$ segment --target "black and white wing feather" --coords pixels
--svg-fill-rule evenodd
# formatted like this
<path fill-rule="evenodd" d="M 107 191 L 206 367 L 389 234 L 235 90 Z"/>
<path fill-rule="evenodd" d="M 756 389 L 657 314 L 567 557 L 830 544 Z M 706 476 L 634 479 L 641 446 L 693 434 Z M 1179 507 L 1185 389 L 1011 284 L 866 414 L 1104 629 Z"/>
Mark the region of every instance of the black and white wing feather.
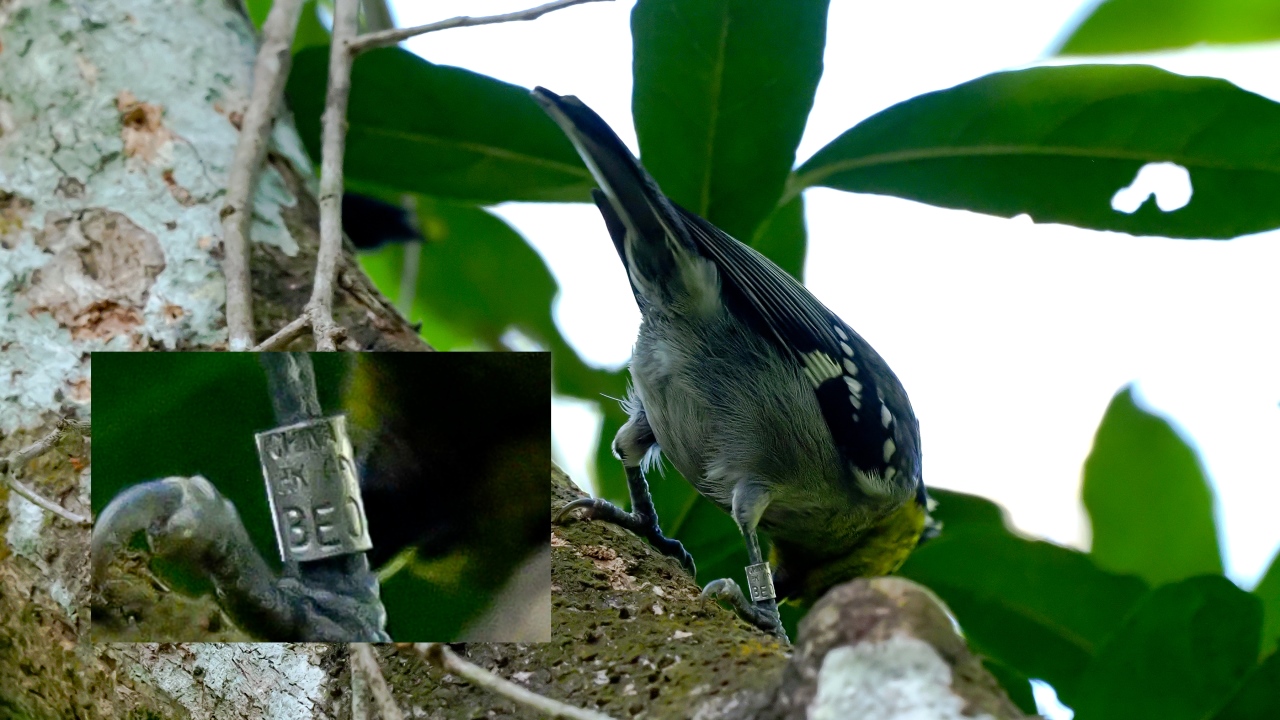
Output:
<path fill-rule="evenodd" d="M 875 350 L 785 271 L 753 249 L 741 243 L 698 216 L 678 208 L 700 254 L 716 263 L 721 276 L 722 294 L 729 309 L 766 338 L 772 338 L 781 352 L 795 361 L 814 388 L 822 413 L 838 448 L 851 463 L 865 473 L 876 473 L 885 483 L 906 481 L 896 475 L 919 476 L 918 425 L 902 385 Z"/>

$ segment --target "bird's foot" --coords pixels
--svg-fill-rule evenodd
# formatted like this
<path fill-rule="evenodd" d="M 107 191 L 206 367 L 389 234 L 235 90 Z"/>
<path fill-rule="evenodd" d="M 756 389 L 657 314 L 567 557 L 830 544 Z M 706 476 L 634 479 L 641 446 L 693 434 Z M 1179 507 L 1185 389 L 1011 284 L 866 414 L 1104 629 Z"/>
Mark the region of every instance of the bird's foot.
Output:
<path fill-rule="evenodd" d="M 110 564 L 138 532 L 145 532 L 152 558 L 160 558 L 212 583 L 220 605 L 240 628 L 263 640 L 342 641 L 390 641 L 385 631 L 385 611 L 378 598 L 378 585 L 363 555 L 347 555 L 309 563 L 299 570 L 300 577 L 278 577 L 258 553 L 233 506 L 203 476 L 170 478 L 135 485 L 113 499 L 100 514 L 92 534 L 91 552 L 94 587 L 101 590 Z M 172 638 L 145 638 L 149 640 L 168 640 Z"/>
<path fill-rule="evenodd" d="M 709 582 L 702 591 L 702 597 L 726 602 L 741 619 L 766 632 L 776 635 L 785 642 L 789 643 L 789 639 L 781 621 L 776 600 L 770 599 L 753 603 L 747 599 L 737 583 L 732 578 L 722 578 Z"/>
<path fill-rule="evenodd" d="M 625 511 L 611 502 L 598 498 L 582 498 L 567 504 L 558 511 L 554 520 L 555 524 L 564 524 L 574 510 L 583 509 L 583 518 L 590 520 L 601 520 L 626 529 L 648 540 L 653 547 L 663 554 L 676 559 L 691 575 L 696 577 L 696 569 L 694 561 L 681 542 L 667 537 L 663 534 L 655 517 L 651 518 Z"/>

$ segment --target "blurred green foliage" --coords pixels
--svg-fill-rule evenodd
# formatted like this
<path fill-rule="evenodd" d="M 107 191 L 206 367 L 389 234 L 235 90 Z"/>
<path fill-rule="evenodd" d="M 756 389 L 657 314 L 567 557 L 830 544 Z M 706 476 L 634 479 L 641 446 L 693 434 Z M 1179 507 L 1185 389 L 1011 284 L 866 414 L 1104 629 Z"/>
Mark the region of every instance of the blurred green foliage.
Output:
<path fill-rule="evenodd" d="M 672 200 L 748 243 L 781 198 L 821 75 L 828 0 L 645 0 L 636 4 L 632 14 L 633 58 L 633 113 L 644 166 Z"/>
<path fill-rule="evenodd" d="M 1223 577 L 1200 576 L 1160 587 L 1148 593 L 1097 651 L 1094 658 L 1079 680 L 1072 703 L 1081 717 L 1105 719 L 1113 718 L 1156 717 L 1168 720 L 1191 720 L 1214 716 L 1257 663 L 1261 603 Z"/>
<path fill-rule="evenodd" d="M 1140 409 L 1128 388 L 1114 398 L 1102 420 L 1091 452 L 1084 466 L 1082 498 L 1093 524 L 1091 555 L 1098 565 L 1114 572 L 1133 573 L 1155 586 L 1203 574 L 1219 574 L 1223 571 L 1217 535 L 1212 491 L 1196 453 L 1178 434 L 1169 423 Z"/>
<path fill-rule="evenodd" d="M 822 69 L 826 1 L 639 0 L 632 14 L 635 124 L 644 162 L 670 195 L 756 247 L 799 278 L 807 245 L 801 193 L 811 186 L 893 195 L 947 207 L 1144 235 L 1223 239 L 1280 227 L 1280 105 L 1221 80 L 1185 77 L 1144 66 L 1045 67 L 997 73 L 901 103 L 854 125 L 797 169 L 791 168 Z M 981 498 L 934 489 L 944 534 L 920 548 L 901 572 L 935 589 L 953 608 L 968 638 L 1021 707 L 1030 709 L 1029 677 L 1049 681 L 1080 718 L 1152 716 L 1242 720 L 1280 717 L 1280 557 L 1251 594 L 1222 579 L 1211 491 L 1194 453 L 1167 422 L 1140 408 L 1127 388 L 1118 394 L 1102 420 L 1085 472 L 1084 498 L 1096 540 L 1089 554 L 1022 537 L 1007 525 L 998 506 Z M 613 400 L 625 392 L 626 375 L 591 369 L 572 351 L 549 318 L 555 280 L 514 230 L 479 206 L 510 200 L 585 200 L 591 182 L 578 160 L 518 88 L 463 70 L 440 67 L 393 49 L 357 60 L 347 161 L 349 186 L 391 200 L 413 196 L 425 238 L 411 316 L 437 347 L 502 347 L 511 328 L 554 352 L 556 390 L 601 404 L 603 429 L 596 459 L 599 494 L 625 503 L 627 485 L 608 445 L 625 418 Z M 1265 40 L 1280 36 L 1274 3 L 1257 0 L 1108 0 L 1077 28 L 1061 49 L 1065 53 L 1125 52 L 1196 44 Z M 734 524 L 669 468 L 650 480 L 663 528 L 686 544 L 698 562 L 700 580 L 741 576 L 746 553 Z M 1188 169 L 1195 194 L 1187 206 L 1163 213 L 1150 198 L 1131 215 L 1114 211 L 1109 201 L 1145 163 L 1174 162 Z M 324 49 L 303 51 L 288 91 L 304 137 L 314 153 L 323 95 Z M 406 249 L 386 246 L 362 260 L 387 295 L 398 295 Z M 784 607 L 784 620 L 792 631 L 799 611 Z"/>
<path fill-rule="evenodd" d="M 1272 0 L 1104 0 L 1073 30 L 1056 51 L 1057 55 L 1104 55 L 1177 49 L 1200 44 L 1224 44 L 1265 42 L 1280 39 L 1280 5 Z"/>

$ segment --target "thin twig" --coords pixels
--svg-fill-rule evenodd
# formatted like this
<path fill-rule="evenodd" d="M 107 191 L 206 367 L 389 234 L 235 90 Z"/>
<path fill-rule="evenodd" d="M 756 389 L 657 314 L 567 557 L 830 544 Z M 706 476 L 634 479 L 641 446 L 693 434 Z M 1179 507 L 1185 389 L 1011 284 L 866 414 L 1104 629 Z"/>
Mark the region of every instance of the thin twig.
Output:
<path fill-rule="evenodd" d="M 365 674 L 359 669 L 355 651 L 355 644 L 351 643 L 348 648 L 348 660 L 350 676 L 351 702 L 351 720 L 369 720 L 369 713 L 366 701 L 366 689 L 368 684 Z"/>
<path fill-rule="evenodd" d="M 221 211 L 224 256 L 223 269 L 226 280 L 226 313 L 230 350 L 247 350 L 253 343 L 252 293 L 249 267 L 253 196 L 264 160 L 273 122 L 289 73 L 292 56 L 291 49 L 301 13 L 303 0 L 275 0 L 263 27 L 263 39 L 255 62 L 252 95 L 240 124 L 240 134 L 229 174 L 226 201 Z"/>
<path fill-rule="evenodd" d="M 259 352 L 274 351 L 282 349 L 295 339 L 300 337 L 309 324 L 309 317 L 304 313 L 258 345 L 253 348 L 252 352 Z"/>
<path fill-rule="evenodd" d="M 576 707 L 538 694 L 494 674 L 486 669 L 462 659 L 443 643 L 416 643 L 415 647 L 429 662 L 478 686 L 500 695 L 519 704 L 546 714 L 553 718 L 565 718 L 569 720 L 613 720 L 611 716 L 592 710 Z"/>
<path fill-rule="evenodd" d="M 341 210 L 347 110 L 350 93 L 353 56 L 349 46 L 358 33 L 358 0 L 335 0 L 326 102 L 322 120 L 322 151 L 319 201 L 320 211 L 320 243 L 312 295 L 306 306 L 318 350 L 327 351 L 337 350 L 335 341 L 341 332 L 332 319 L 333 289 L 343 236 Z"/>
<path fill-rule="evenodd" d="M 358 35 L 358 0 L 335 0 L 333 19 L 327 93 L 322 122 L 322 150 L 319 198 L 320 218 L 320 242 L 312 294 L 300 316 L 254 349 L 259 351 L 279 348 L 301 335 L 304 328 L 310 325 L 317 350 L 332 351 L 347 333 L 333 320 L 334 289 L 343 236 L 341 208 L 347 112 L 351 86 L 351 72 L 355 55 L 363 50 L 396 43 L 408 37 L 449 28 L 531 20 L 550 12 L 575 5 L 602 0 L 560 0 L 523 11 L 484 17 L 461 17 L 403 30 L 385 30 Z"/>
<path fill-rule="evenodd" d="M 371 49 L 395 45 L 409 38 L 419 35 L 454 28 L 520 21 L 533 20 L 547 13 L 575 5 L 603 0 L 556 0 L 543 5 L 520 11 L 498 15 L 477 17 L 461 16 L 415 27 L 367 33 L 356 38 L 350 45 L 351 53 L 356 54 Z"/>
<path fill-rule="evenodd" d="M 350 649 L 353 671 L 359 671 L 378 709 L 378 716 L 383 720 L 403 720 L 403 714 L 394 700 L 389 686 L 383 675 L 370 645 L 366 643 L 352 643 Z"/>
<path fill-rule="evenodd" d="M 50 433 L 25 448 L 16 451 L 0 461 L 0 469 L 3 473 L 2 477 L 15 492 L 32 503 L 74 524 L 88 526 L 93 523 L 90 519 L 68 510 L 40 495 L 28 486 L 17 480 L 16 475 L 25 465 L 57 444 L 69 430 L 85 433 L 89 431 L 89 424 L 69 419 L 60 419 Z"/>

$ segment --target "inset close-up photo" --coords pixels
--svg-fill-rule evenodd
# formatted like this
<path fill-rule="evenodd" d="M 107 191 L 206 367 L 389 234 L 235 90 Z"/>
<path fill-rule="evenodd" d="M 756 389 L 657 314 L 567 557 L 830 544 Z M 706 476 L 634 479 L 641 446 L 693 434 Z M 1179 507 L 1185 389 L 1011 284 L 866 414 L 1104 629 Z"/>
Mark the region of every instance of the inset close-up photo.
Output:
<path fill-rule="evenodd" d="M 546 641 L 550 639 L 550 356 L 546 353 L 458 353 L 381 353 L 93 353 L 96 471 L 92 491 L 92 637 L 95 642 L 390 641 Z"/>

